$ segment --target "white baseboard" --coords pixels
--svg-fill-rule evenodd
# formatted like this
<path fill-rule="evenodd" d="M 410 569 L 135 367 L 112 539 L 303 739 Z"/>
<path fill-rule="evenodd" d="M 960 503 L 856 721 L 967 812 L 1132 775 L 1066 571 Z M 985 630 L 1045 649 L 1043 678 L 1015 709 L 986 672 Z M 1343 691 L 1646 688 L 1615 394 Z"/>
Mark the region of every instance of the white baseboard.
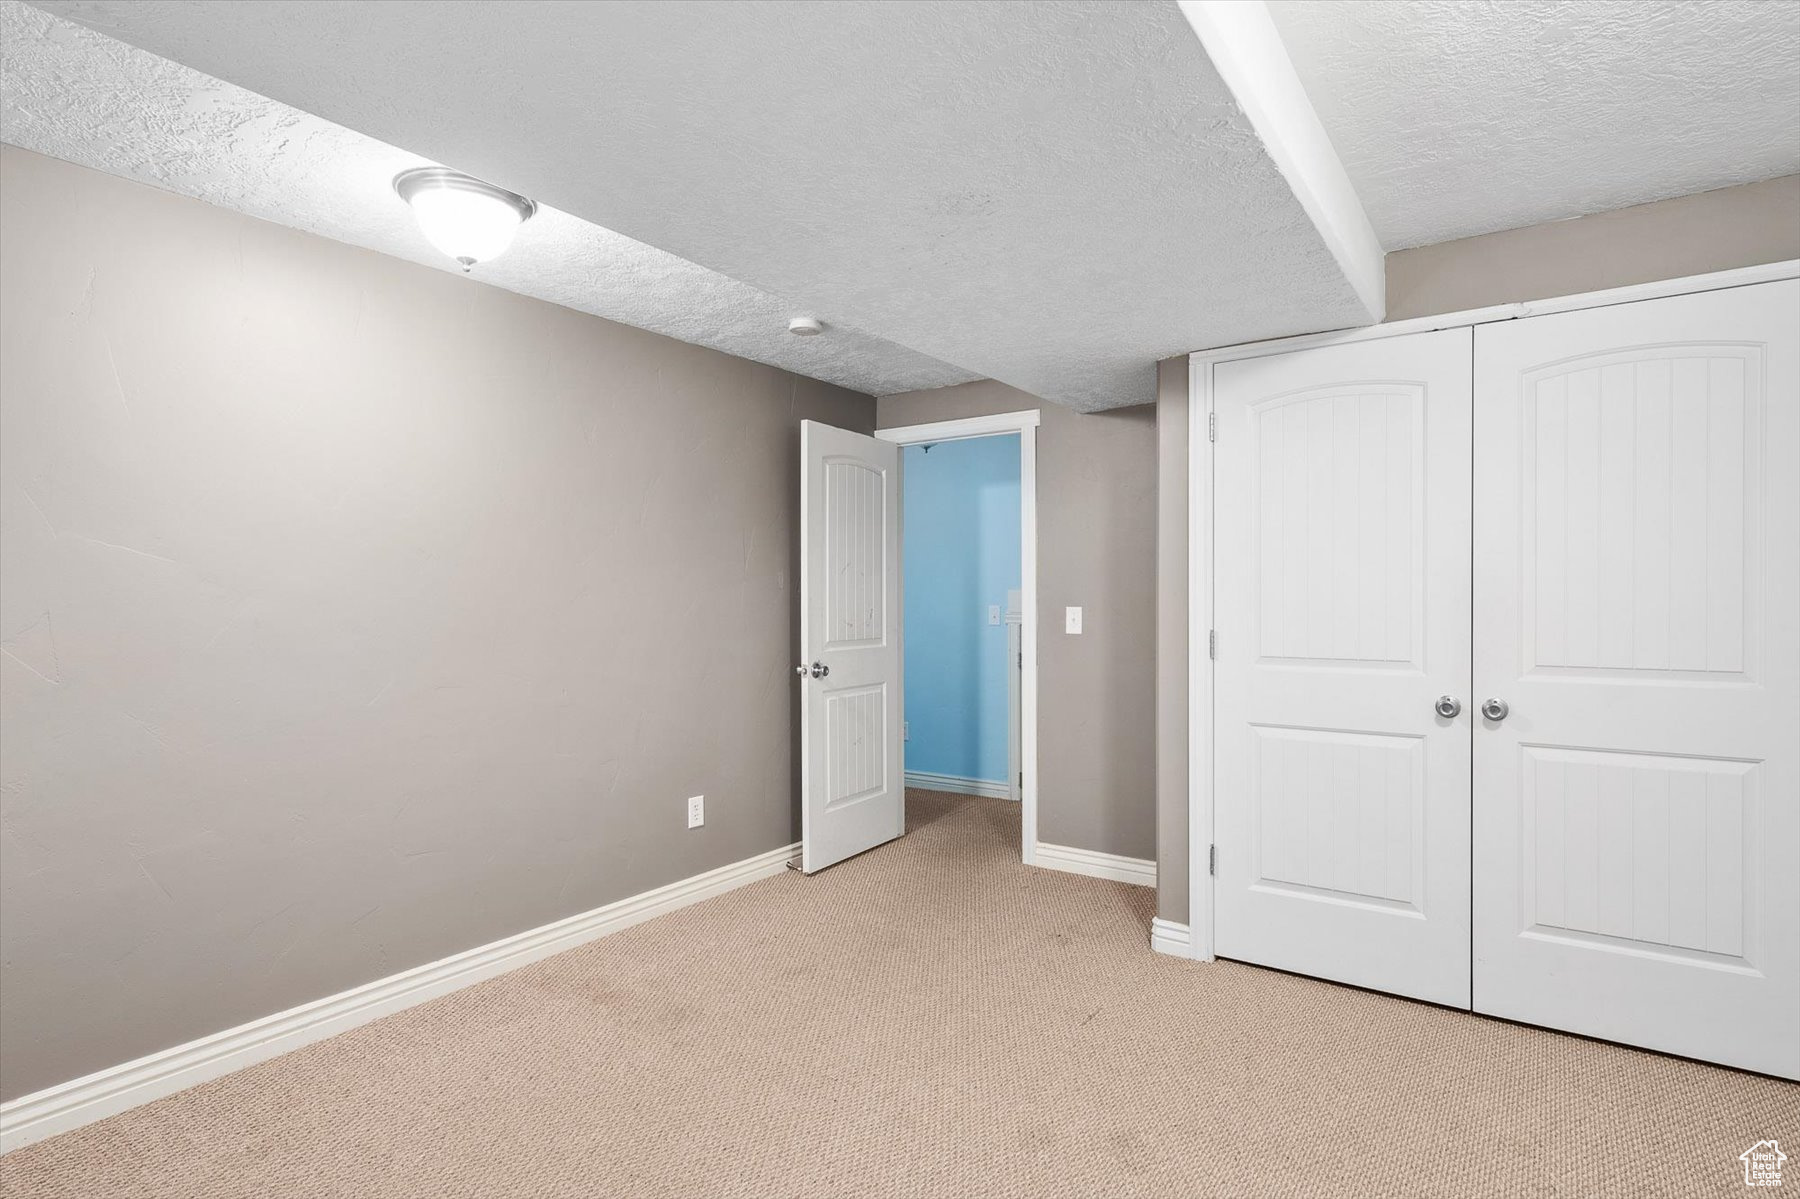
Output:
<path fill-rule="evenodd" d="M 115 1114 L 337 1034 L 360 1025 L 766 877 L 781 874 L 800 846 L 785 846 L 361 986 L 0 1104 L 0 1154 Z"/>
<path fill-rule="evenodd" d="M 1040 842 L 1036 846 L 1035 866 L 1059 870 L 1154 888 L 1157 884 L 1157 866 L 1153 861 Z"/>
<path fill-rule="evenodd" d="M 1002 799 L 1013 799 L 1012 792 L 1005 781 L 979 779 L 917 771 L 905 771 L 904 776 L 905 787 Z"/>
<path fill-rule="evenodd" d="M 1159 917 L 1152 920 L 1151 929 L 1151 947 L 1155 952 L 1182 958 L 1191 958 L 1191 930 L 1188 924 L 1168 921 Z"/>

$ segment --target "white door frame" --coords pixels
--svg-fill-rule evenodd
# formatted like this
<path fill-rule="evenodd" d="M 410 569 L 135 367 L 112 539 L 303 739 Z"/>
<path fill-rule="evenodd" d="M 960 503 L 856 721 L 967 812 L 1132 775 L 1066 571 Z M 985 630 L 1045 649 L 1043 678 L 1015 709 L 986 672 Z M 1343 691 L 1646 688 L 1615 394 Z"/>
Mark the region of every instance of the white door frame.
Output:
<path fill-rule="evenodd" d="M 1800 277 L 1800 259 L 1541 300 L 1505 304 L 1335 332 L 1305 335 L 1201 351 L 1189 355 L 1189 779 L 1189 934 L 1185 946 L 1172 938 L 1167 951 L 1210 962 L 1214 958 L 1214 894 L 1209 866 L 1214 837 L 1213 768 L 1213 669 L 1209 649 L 1213 623 L 1213 456 L 1212 452 L 1213 366 L 1218 363 L 1325 346 L 1383 339 L 1417 333 L 1648 300 Z"/>
<path fill-rule="evenodd" d="M 1037 740 L 1038 724 L 1037 646 L 1038 642 L 1037 565 L 1037 498 L 1036 433 L 1041 419 L 1038 410 L 1029 410 L 875 430 L 873 437 L 903 446 L 1012 434 L 1020 438 L 1021 572 L 1021 643 L 1023 652 L 1021 714 L 1021 858 L 1024 864 L 1036 865 L 1038 778 Z M 906 486 L 902 467 L 902 498 Z"/>

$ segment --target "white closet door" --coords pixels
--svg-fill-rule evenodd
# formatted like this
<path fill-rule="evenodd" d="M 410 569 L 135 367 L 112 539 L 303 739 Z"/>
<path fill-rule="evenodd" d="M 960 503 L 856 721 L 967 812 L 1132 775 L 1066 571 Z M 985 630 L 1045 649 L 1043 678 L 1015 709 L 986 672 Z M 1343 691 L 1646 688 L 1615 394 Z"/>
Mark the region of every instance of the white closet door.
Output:
<path fill-rule="evenodd" d="M 1470 652 L 1470 332 L 1467 328 L 1219 364 L 1215 370 L 1216 839 L 1215 946 L 1220 955 L 1457 1006 L 1469 1003 L 1469 711 L 1442 718 L 1433 709 L 1441 695 L 1468 704 Z"/>
<path fill-rule="evenodd" d="M 1476 333 L 1476 690 L 1509 706 L 1503 720 L 1480 719 L 1475 735 L 1474 1000 L 1481 1012 L 1792 1077 L 1800 1076 L 1800 282 L 1784 282 L 1482 326 Z"/>

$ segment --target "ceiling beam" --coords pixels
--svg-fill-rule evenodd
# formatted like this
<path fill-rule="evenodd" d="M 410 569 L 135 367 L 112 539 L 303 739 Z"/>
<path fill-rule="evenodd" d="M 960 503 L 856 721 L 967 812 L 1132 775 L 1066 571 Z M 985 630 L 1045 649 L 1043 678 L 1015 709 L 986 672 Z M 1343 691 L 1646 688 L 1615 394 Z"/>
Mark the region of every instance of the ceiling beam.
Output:
<path fill-rule="evenodd" d="M 1180 0 L 1180 9 L 1306 213 L 1310 217 L 1373 322 L 1381 321 L 1385 312 L 1384 252 L 1348 175 L 1314 109 L 1263 0 Z"/>

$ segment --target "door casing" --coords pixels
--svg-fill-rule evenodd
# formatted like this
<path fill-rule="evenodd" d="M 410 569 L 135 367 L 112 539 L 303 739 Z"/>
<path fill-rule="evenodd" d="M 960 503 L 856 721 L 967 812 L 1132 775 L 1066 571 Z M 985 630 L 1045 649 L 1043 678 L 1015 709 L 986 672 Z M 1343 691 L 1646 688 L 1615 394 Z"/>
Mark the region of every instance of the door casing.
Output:
<path fill-rule="evenodd" d="M 1037 840 L 1038 778 L 1037 737 L 1038 728 L 1037 641 L 1037 497 L 1036 432 L 1041 419 L 1038 410 L 1028 410 L 881 429 L 872 436 L 902 446 L 1011 434 L 1019 435 L 1020 452 L 1021 556 L 1021 642 L 1023 656 L 1021 690 L 1021 858 L 1024 864 L 1035 865 Z"/>

